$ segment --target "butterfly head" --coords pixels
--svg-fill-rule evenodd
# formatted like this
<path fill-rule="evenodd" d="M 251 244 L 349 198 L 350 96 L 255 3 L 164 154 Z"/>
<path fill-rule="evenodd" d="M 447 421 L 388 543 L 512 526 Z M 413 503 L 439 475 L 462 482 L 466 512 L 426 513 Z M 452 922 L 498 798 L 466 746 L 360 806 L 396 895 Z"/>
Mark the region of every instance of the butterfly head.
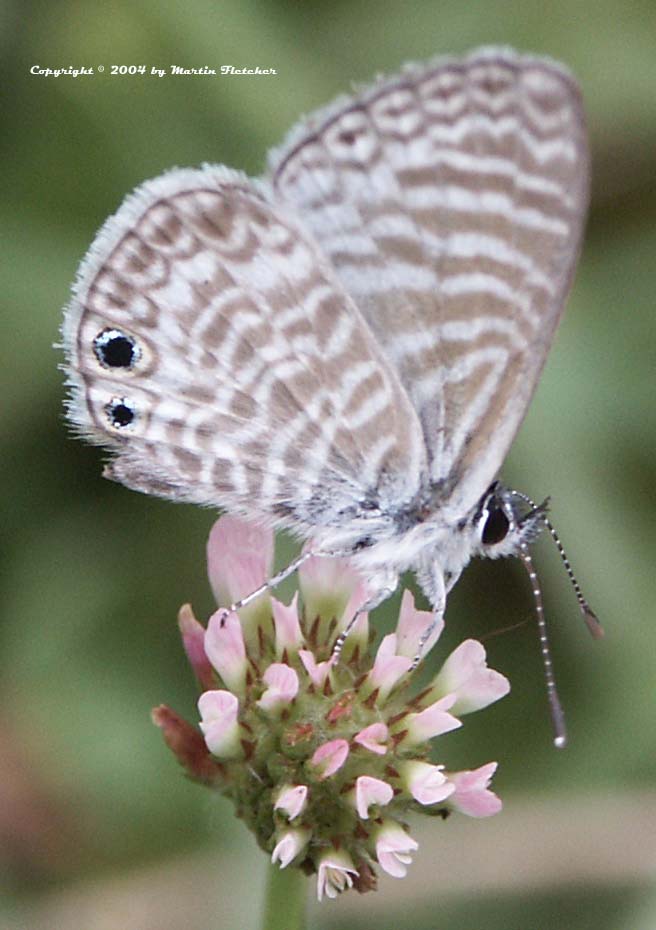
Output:
<path fill-rule="evenodd" d="M 545 525 L 544 519 L 549 503 L 548 499 L 526 512 L 523 502 L 516 493 L 504 487 L 498 482 L 494 482 L 482 497 L 473 515 L 471 522 L 473 533 L 472 546 L 474 555 L 492 558 L 519 555 L 523 547 L 533 542 Z"/>

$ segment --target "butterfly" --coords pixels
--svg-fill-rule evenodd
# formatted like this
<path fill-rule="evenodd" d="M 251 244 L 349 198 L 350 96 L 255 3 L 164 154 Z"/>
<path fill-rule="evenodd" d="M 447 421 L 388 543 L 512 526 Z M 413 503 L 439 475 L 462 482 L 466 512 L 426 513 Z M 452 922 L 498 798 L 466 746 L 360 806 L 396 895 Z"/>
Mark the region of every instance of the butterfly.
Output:
<path fill-rule="evenodd" d="M 371 608 L 395 590 L 400 572 L 413 569 L 438 618 L 449 591 L 472 556 L 523 555 L 545 520 L 543 509 L 500 484 L 496 476 L 526 412 L 565 304 L 579 253 L 588 197 L 589 161 L 581 96 L 571 73 L 555 62 L 498 47 L 406 68 L 303 119 L 269 157 L 268 171 L 257 181 L 222 165 L 170 171 L 136 189 L 102 228 L 81 265 L 63 328 L 70 388 L 69 418 L 83 435 L 113 452 L 106 476 L 145 493 L 212 506 L 312 539 L 314 553 L 348 556 L 367 579 Z"/>

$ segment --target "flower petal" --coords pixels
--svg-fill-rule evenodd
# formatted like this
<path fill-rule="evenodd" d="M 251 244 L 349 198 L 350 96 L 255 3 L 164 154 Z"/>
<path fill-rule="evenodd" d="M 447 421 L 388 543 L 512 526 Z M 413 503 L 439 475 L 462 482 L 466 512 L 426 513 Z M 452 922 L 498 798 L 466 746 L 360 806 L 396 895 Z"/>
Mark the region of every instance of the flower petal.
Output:
<path fill-rule="evenodd" d="M 280 659 L 286 650 L 290 654 L 296 654 L 303 644 L 304 640 L 299 621 L 298 606 L 298 592 L 296 592 L 289 606 L 285 605 L 276 599 L 271 597 L 271 603 L 274 624 L 276 657 Z"/>
<path fill-rule="evenodd" d="M 299 569 L 299 584 L 305 608 L 307 622 L 311 625 L 317 617 L 327 622 L 342 617 L 349 601 L 356 590 L 362 583 L 361 577 L 352 567 L 348 560 L 328 557 L 311 557 Z M 312 548 L 311 541 L 305 548 Z"/>
<path fill-rule="evenodd" d="M 386 782 L 374 777 L 363 775 L 357 778 L 355 788 L 354 796 L 355 804 L 358 814 L 361 819 L 368 819 L 369 815 L 369 808 L 374 805 L 379 806 L 384 806 L 390 803 L 394 796 L 394 789 Z"/>
<path fill-rule="evenodd" d="M 211 689 L 215 685 L 214 671 L 205 651 L 204 643 L 206 631 L 196 618 L 190 605 L 185 603 L 180 609 L 178 616 L 178 624 L 184 648 L 189 662 L 200 685 L 206 689 Z"/>
<path fill-rule="evenodd" d="M 367 678 L 367 688 L 372 691 L 378 689 L 379 693 L 377 703 L 382 705 L 400 679 L 410 668 L 412 664 L 412 659 L 405 656 L 396 655 L 396 634 L 390 634 L 383 638 L 379 647 L 373 667 Z"/>
<path fill-rule="evenodd" d="M 317 771 L 317 777 L 321 780 L 325 779 L 331 776 L 340 769 L 347 759 L 349 752 L 349 746 L 347 740 L 343 739 L 334 739 L 318 747 L 311 758 L 310 763 Z"/>
<path fill-rule="evenodd" d="M 496 701 L 509 692 L 510 684 L 503 675 L 487 667 L 485 649 L 481 643 L 473 639 L 469 639 L 460 644 L 448 658 L 433 683 L 431 696 L 439 696 L 449 693 L 456 694 L 456 702 L 453 709 L 455 714 L 460 715 L 481 709 Z"/>
<path fill-rule="evenodd" d="M 396 653 L 413 659 L 418 655 L 420 642 L 422 638 L 433 623 L 436 615 L 431 611 L 416 610 L 414 596 L 410 590 L 406 589 L 403 594 L 396 633 L 397 639 Z M 434 629 L 422 649 L 422 659 L 426 656 L 438 639 L 444 627 L 444 620 L 439 618 Z"/>
<path fill-rule="evenodd" d="M 298 693 L 299 685 L 298 675 L 294 669 L 284 663 L 273 663 L 267 668 L 262 677 L 263 682 L 268 686 L 264 693 L 256 703 L 264 711 L 271 714 L 277 714 L 286 706 L 292 702 Z"/>
<path fill-rule="evenodd" d="M 336 632 L 340 632 L 348 626 L 354 617 L 368 601 L 370 597 L 366 581 L 357 575 L 357 582 L 355 586 L 351 591 L 350 595 L 342 613 L 338 620 Z M 362 635 L 363 630 L 358 631 L 358 626 L 362 617 L 368 616 L 361 613 L 360 617 L 349 633 L 349 638 L 354 635 Z"/>
<path fill-rule="evenodd" d="M 226 687 L 240 695 L 244 693 L 247 669 L 246 652 L 241 623 L 236 613 L 228 613 L 223 609 L 219 609 L 210 618 L 204 640 L 204 649 L 209 660 L 220 676 Z"/>
<path fill-rule="evenodd" d="M 488 787 L 497 767 L 497 762 L 491 762 L 473 771 L 464 771 L 448 774 L 449 782 L 455 785 L 455 790 L 449 799 L 448 806 L 472 817 L 484 817 L 494 815 L 502 809 L 502 801 Z"/>
<path fill-rule="evenodd" d="M 381 755 L 386 754 L 387 750 L 386 742 L 389 738 L 389 731 L 387 725 L 382 722 L 376 722 L 363 729 L 354 737 L 353 741 L 371 752 Z"/>
<path fill-rule="evenodd" d="M 222 606 L 229 606 L 237 600 L 249 594 L 260 586 L 272 575 L 274 532 L 255 523 L 226 515 L 218 519 L 210 531 L 207 547 L 208 572 L 210 583 L 218 604 Z"/>
<path fill-rule="evenodd" d="M 205 691 L 198 700 L 198 707 L 201 717 L 200 728 L 203 733 L 207 747 L 212 754 L 223 760 L 239 758 L 243 755 L 240 739 L 238 720 L 239 702 L 236 696 L 230 692 L 222 690 Z"/>
<path fill-rule="evenodd" d="M 312 682 L 316 688 L 322 688 L 325 682 L 331 669 L 335 665 L 335 660 L 334 656 L 327 660 L 317 663 L 314 654 L 309 650 L 299 650 L 298 654 L 305 669 Z"/>
<path fill-rule="evenodd" d="M 381 641 L 377 650 L 375 662 L 382 661 L 386 659 L 391 658 L 397 655 L 397 638 L 395 633 L 385 635 Z"/>

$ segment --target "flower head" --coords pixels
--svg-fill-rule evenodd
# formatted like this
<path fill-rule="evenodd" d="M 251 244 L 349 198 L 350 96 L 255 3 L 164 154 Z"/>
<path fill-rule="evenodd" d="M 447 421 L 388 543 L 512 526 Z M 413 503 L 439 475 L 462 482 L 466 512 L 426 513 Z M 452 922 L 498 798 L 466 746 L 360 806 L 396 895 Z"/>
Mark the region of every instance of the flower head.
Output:
<path fill-rule="evenodd" d="M 345 560 L 312 557 L 303 564 L 299 577 L 301 604 L 297 593 L 288 605 L 266 594 L 238 613 L 218 609 L 203 630 L 188 606 L 180 612 L 180 627 L 187 656 L 203 690 L 199 699 L 200 733 L 167 708 L 159 707 L 154 716 L 173 752 L 195 779 L 226 794 L 279 868 L 298 867 L 317 874 L 317 895 L 331 898 L 350 887 L 363 891 L 376 886 L 376 866 L 394 877 L 404 876 L 418 845 L 408 831 L 407 819 L 410 812 L 443 813 L 458 811 L 478 818 L 497 812 L 501 802 L 488 787 L 497 763 L 455 773 L 427 760 L 432 740 L 463 725 L 459 716 L 487 705 L 508 691 L 507 680 L 486 666 L 484 647 L 470 639 L 457 648 L 427 689 L 413 689 L 413 661 L 432 619 L 430 612 L 416 609 L 411 593 L 404 592 L 397 629 L 383 638 L 372 656 L 367 615 L 359 612 L 368 599 L 366 585 Z M 263 584 L 271 571 L 274 539 L 269 531 L 224 516 L 213 528 L 208 546 L 208 566 L 213 588 L 223 608 Z M 333 654 L 335 639 L 354 620 L 339 660 Z M 431 648 L 438 641 L 442 625 L 435 627 L 424 648 Z"/>

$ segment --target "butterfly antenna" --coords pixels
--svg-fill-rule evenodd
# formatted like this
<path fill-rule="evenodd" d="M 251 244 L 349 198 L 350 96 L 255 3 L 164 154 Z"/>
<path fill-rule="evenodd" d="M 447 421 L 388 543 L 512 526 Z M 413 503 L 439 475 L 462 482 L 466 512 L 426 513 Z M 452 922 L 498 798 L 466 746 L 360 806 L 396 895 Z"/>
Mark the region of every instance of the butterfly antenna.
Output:
<path fill-rule="evenodd" d="M 567 736 L 563 709 L 558 695 L 553 667 L 544 611 L 541 587 L 526 543 L 521 542 L 520 547 L 520 557 L 526 569 L 530 579 L 535 603 L 541 654 L 554 734 L 554 745 L 558 748 L 564 748 L 567 743 Z"/>
<path fill-rule="evenodd" d="M 534 513 L 538 515 L 548 530 L 556 546 L 575 594 L 585 623 L 591 635 L 596 639 L 604 638 L 604 631 L 600 622 L 584 596 L 572 568 L 559 536 L 547 515 L 543 505 L 539 506 L 535 504 L 533 500 L 521 492 L 512 490 L 512 495 L 518 497 L 530 506 Z"/>

